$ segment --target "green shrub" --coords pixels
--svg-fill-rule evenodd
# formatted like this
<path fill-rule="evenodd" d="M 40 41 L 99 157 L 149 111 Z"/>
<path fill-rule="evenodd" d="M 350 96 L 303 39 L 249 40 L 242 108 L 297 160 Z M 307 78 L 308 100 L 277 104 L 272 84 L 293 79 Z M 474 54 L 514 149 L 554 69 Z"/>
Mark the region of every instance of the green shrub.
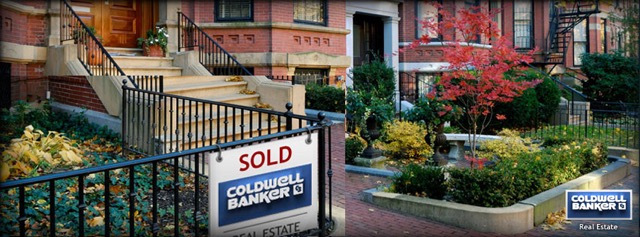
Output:
<path fill-rule="evenodd" d="M 354 159 L 359 156 L 361 152 L 365 149 L 366 145 L 366 141 L 362 138 L 360 136 L 351 134 L 350 136 L 345 139 L 345 162 L 348 164 L 355 164 Z"/>
<path fill-rule="evenodd" d="M 425 128 L 413 122 L 395 120 L 392 122 L 384 124 L 383 136 L 380 144 L 386 155 L 394 159 L 412 159 L 425 158 L 431 156 L 433 153 L 433 149 L 428 145 L 424 139 L 426 132 Z"/>
<path fill-rule="evenodd" d="M 347 125 L 348 131 L 357 133 L 365 127 L 365 122 L 369 115 L 375 114 L 378 127 L 381 127 L 386 122 L 391 120 L 395 115 L 394 101 L 395 79 L 395 71 L 377 56 L 375 59 L 358 67 L 356 67 L 351 71 L 353 75 L 353 87 L 347 90 L 347 107 L 346 105 L 348 123 Z"/>
<path fill-rule="evenodd" d="M 444 168 L 435 166 L 423 166 L 411 163 L 400 170 L 402 171 L 396 174 L 392 179 L 392 191 L 399 193 L 418 196 L 421 197 L 426 197 L 436 199 L 443 199 L 447 189 L 445 183 Z"/>
<path fill-rule="evenodd" d="M 380 57 L 375 57 L 375 59 L 358 67 L 354 67 L 351 71 L 353 75 L 353 88 L 358 91 L 370 93 L 370 97 L 374 97 L 379 98 L 387 102 L 393 102 L 393 99 L 395 87 L 395 71 L 390 67 Z"/>
<path fill-rule="evenodd" d="M 472 205 L 486 207 L 500 207 L 509 206 L 512 198 L 509 193 L 503 193 L 511 191 L 507 189 L 513 185 L 506 185 L 504 177 L 507 176 L 491 169 L 476 169 L 456 168 L 449 170 L 449 175 L 448 184 L 450 188 L 449 194 L 454 202 Z"/>
<path fill-rule="evenodd" d="M 314 83 L 310 83 L 305 86 L 306 91 L 305 98 L 306 108 L 327 111 L 333 112 L 344 113 L 345 111 L 345 92 L 343 89 L 328 85 L 319 85 Z"/>
<path fill-rule="evenodd" d="M 505 207 L 560 185 L 602 167 L 607 164 L 607 150 L 601 143 L 588 140 L 549 147 L 537 152 L 522 153 L 514 159 L 503 159 L 491 168 L 477 169 L 464 169 L 460 168 L 450 170 L 450 176 L 448 183 L 450 190 L 449 194 L 454 202 L 487 207 Z"/>
<path fill-rule="evenodd" d="M 349 88 L 347 91 L 347 106 L 346 104 L 348 122 L 347 127 L 349 132 L 358 133 L 363 129 L 366 128 L 366 120 L 371 114 L 375 114 L 378 128 L 381 128 L 383 124 L 393 119 L 395 110 L 392 103 L 376 97 L 370 97 L 370 93 L 366 92 L 358 91 Z"/>
<path fill-rule="evenodd" d="M 640 62 L 635 58 L 627 57 L 618 52 L 613 54 L 586 53 L 581 55 L 582 64 L 581 68 L 588 78 L 583 84 L 583 93 L 588 96 L 591 100 L 616 102 L 620 101 L 630 103 L 640 103 L 638 95 L 640 86 L 640 76 L 637 68 L 640 67 Z"/>
<path fill-rule="evenodd" d="M 524 128 L 536 126 L 536 122 L 546 122 L 556 111 L 559 105 L 561 95 L 561 91 L 555 84 L 553 80 L 534 71 L 530 70 L 516 80 L 520 81 L 525 80 L 529 81 L 542 78 L 542 82 L 532 88 L 525 90 L 521 96 L 517 97 L 510 103 L 496 103 L 494 110 L 494 114 L 501 114 L 506 116 L 506 120 L 500 120 L 493 119 L 491 125 L 487 128 L 492 131 L 499 131 L 504 128 Z"/>

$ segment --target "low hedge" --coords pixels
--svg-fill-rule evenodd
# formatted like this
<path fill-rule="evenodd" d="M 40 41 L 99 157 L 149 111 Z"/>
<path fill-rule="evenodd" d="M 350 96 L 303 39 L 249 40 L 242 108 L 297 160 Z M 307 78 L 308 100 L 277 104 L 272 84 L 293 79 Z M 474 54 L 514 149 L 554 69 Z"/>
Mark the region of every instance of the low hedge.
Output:
<path fill-rule="evenodd" d="M 494 166 L 477 169 L 461 168 L 452 168 L 447 170 L 449 177 L 443 186 L 447 187 L 446 196 L 453 202 L 485 207 L 504 207 L 512 205 L 520 201 L 574 179 L 580 176 L 605 166 L 607 162 L 607 149 L 602 143 L 590 140 L 585 140 L 580 142 L 560 143 L 536 152 L 519 154 L 515 159 L 499 160 Z M 410 190 L 414 193 L 429 193 L 429 190 L 417 191 Z M 395 178 L 399 183 L 403 179 Z M 409 182 L 416 182 L 414 179 Z"/>
<path fill-rule="evenodd" d="M 519 201 L 530 197 L 607 165 L 607 149 L 602 143 L 586 140 L 581 142 L 575 142 L 548 147 L 538 152 L 528 153 L 523 153 L 513 160 L 500 160 L 494 167 L 482 169 L 462 169 L 458 168 L 450 170 L 450 177 L 448 183 L 452 200 L 459 203 L 488 207 L 504 207 L 512 205 Z"/>
<path fill-rule="evenodd" d="M 444 168 L 436 166 L 423 166 L 412 163 L 401 169 L 401 172 L 396 175 L 392 184 L 392 189 L 394 192 L 430 198 L 437 199 L 442 199 L 446 193 L 447 189 L 445 183 Z"/>
<path fill-rule="evenodd" d="M 343 89 L 332 86 L 326 85 L 319 85 L 314 83 L 310 83 L 305 86 L 306 91 L 305 96 L 305 100 L 306 108 L 340 113 L 345 113 L 345 92 Z"/>

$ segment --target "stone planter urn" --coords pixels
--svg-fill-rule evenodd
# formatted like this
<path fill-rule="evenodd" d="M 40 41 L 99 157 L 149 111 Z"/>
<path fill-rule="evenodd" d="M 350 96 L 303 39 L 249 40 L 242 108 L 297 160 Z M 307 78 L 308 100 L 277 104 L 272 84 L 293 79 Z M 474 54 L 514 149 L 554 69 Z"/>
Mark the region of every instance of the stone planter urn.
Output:
<path fill-rule="evenodd" d="M 366 131 L 361 131 L 360 134 L 367 142 L 367 146 L 363 152 L 362 151 L 361 157 L 366 158 L 375 158 L 379 157 L 383 154 L 380 150 L 376 149 L 372 146 L 373 141 L 374 141 L 380 137 L 380 131 L 378 130 L 376 118 L 375 114 L 373 114 L 367 118 L 366 123 Z"/>
<path fill-rule="evenodd" d="M 443 131 L 444 131 L 444 123 L 439 123 L 436 129 L 436 137 L 434 143 L 434 153 L 432 156 L 432 160 L 440 166 L 445 166 L 448 162 L 447 158 L 441 154 L 440 149 L 447 144 L 447 138 Z"/>

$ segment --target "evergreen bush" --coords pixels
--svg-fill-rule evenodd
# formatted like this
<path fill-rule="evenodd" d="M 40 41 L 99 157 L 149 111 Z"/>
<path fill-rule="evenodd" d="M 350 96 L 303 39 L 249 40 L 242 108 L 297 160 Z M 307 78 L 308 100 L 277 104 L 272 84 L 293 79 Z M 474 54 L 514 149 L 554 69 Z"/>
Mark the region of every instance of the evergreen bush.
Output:
<path fill-rule="evenodd" d="M 445 182 L 444 168 L 436 166 L 423 166 L 411 163 L 400 170 L 402 171 L 396 174 L 392 179 L 392 191 L 399 193 L 442 200 L 447 190 Z"/>
<path fill-rule="evenodd" d="M 345 113 L 345 92 L 343 89 L 328 85 L 319 85 L 315 83 L 310 83 L 305 86 L 306 91 L 305 96 L 305 100 L 306 108 L 325 111 L 341 113 Z"/>
<path fill-rule="evenodd" d="M 640 62 L 635 58 L 626 57 L 622 53 L 617 52 L 613 54 L 587 53 L 581 55 L 582 65 L 581 70 L 585 73 L 588 78 L 583 84 L 583 93 L 588 96 L 591 100 L 597 101 L 635 103 L 640 103 L 640 98 L 638 97 L 640 85 L 640 77 L 639 72 Z"/>
<path fill-rule="evenodd" d="M 364 139 L 357 135 L 351 134 L 353 135 L 348 135 L 350 136 L 345 139 L 345 163 L 348 164 L 355 164 L 354 159 L 359 156 L 366 146 L 366 142 Z"/>

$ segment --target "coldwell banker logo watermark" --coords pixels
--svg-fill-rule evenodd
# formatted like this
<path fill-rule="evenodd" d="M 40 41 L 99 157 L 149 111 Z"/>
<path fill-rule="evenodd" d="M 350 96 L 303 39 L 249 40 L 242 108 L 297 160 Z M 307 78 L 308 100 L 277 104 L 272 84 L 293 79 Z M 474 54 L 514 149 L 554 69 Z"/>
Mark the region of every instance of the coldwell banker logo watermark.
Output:
<path fill-rule="evenodd" d="M 268 215 L 311 205 L 311 165 L 300 166 L 250 177 L 223 182 L 219 184 L 219 197 L 224 197 L 219 199 L 220 213 L 219 226 L 223 226 Z"/>
<path fill-rule="evenodd" d="M 567 220 L 632 220 L 632 190 L 591 190 L 587 191 L 583 190 L 566 190 L 566 200 Z"/>

